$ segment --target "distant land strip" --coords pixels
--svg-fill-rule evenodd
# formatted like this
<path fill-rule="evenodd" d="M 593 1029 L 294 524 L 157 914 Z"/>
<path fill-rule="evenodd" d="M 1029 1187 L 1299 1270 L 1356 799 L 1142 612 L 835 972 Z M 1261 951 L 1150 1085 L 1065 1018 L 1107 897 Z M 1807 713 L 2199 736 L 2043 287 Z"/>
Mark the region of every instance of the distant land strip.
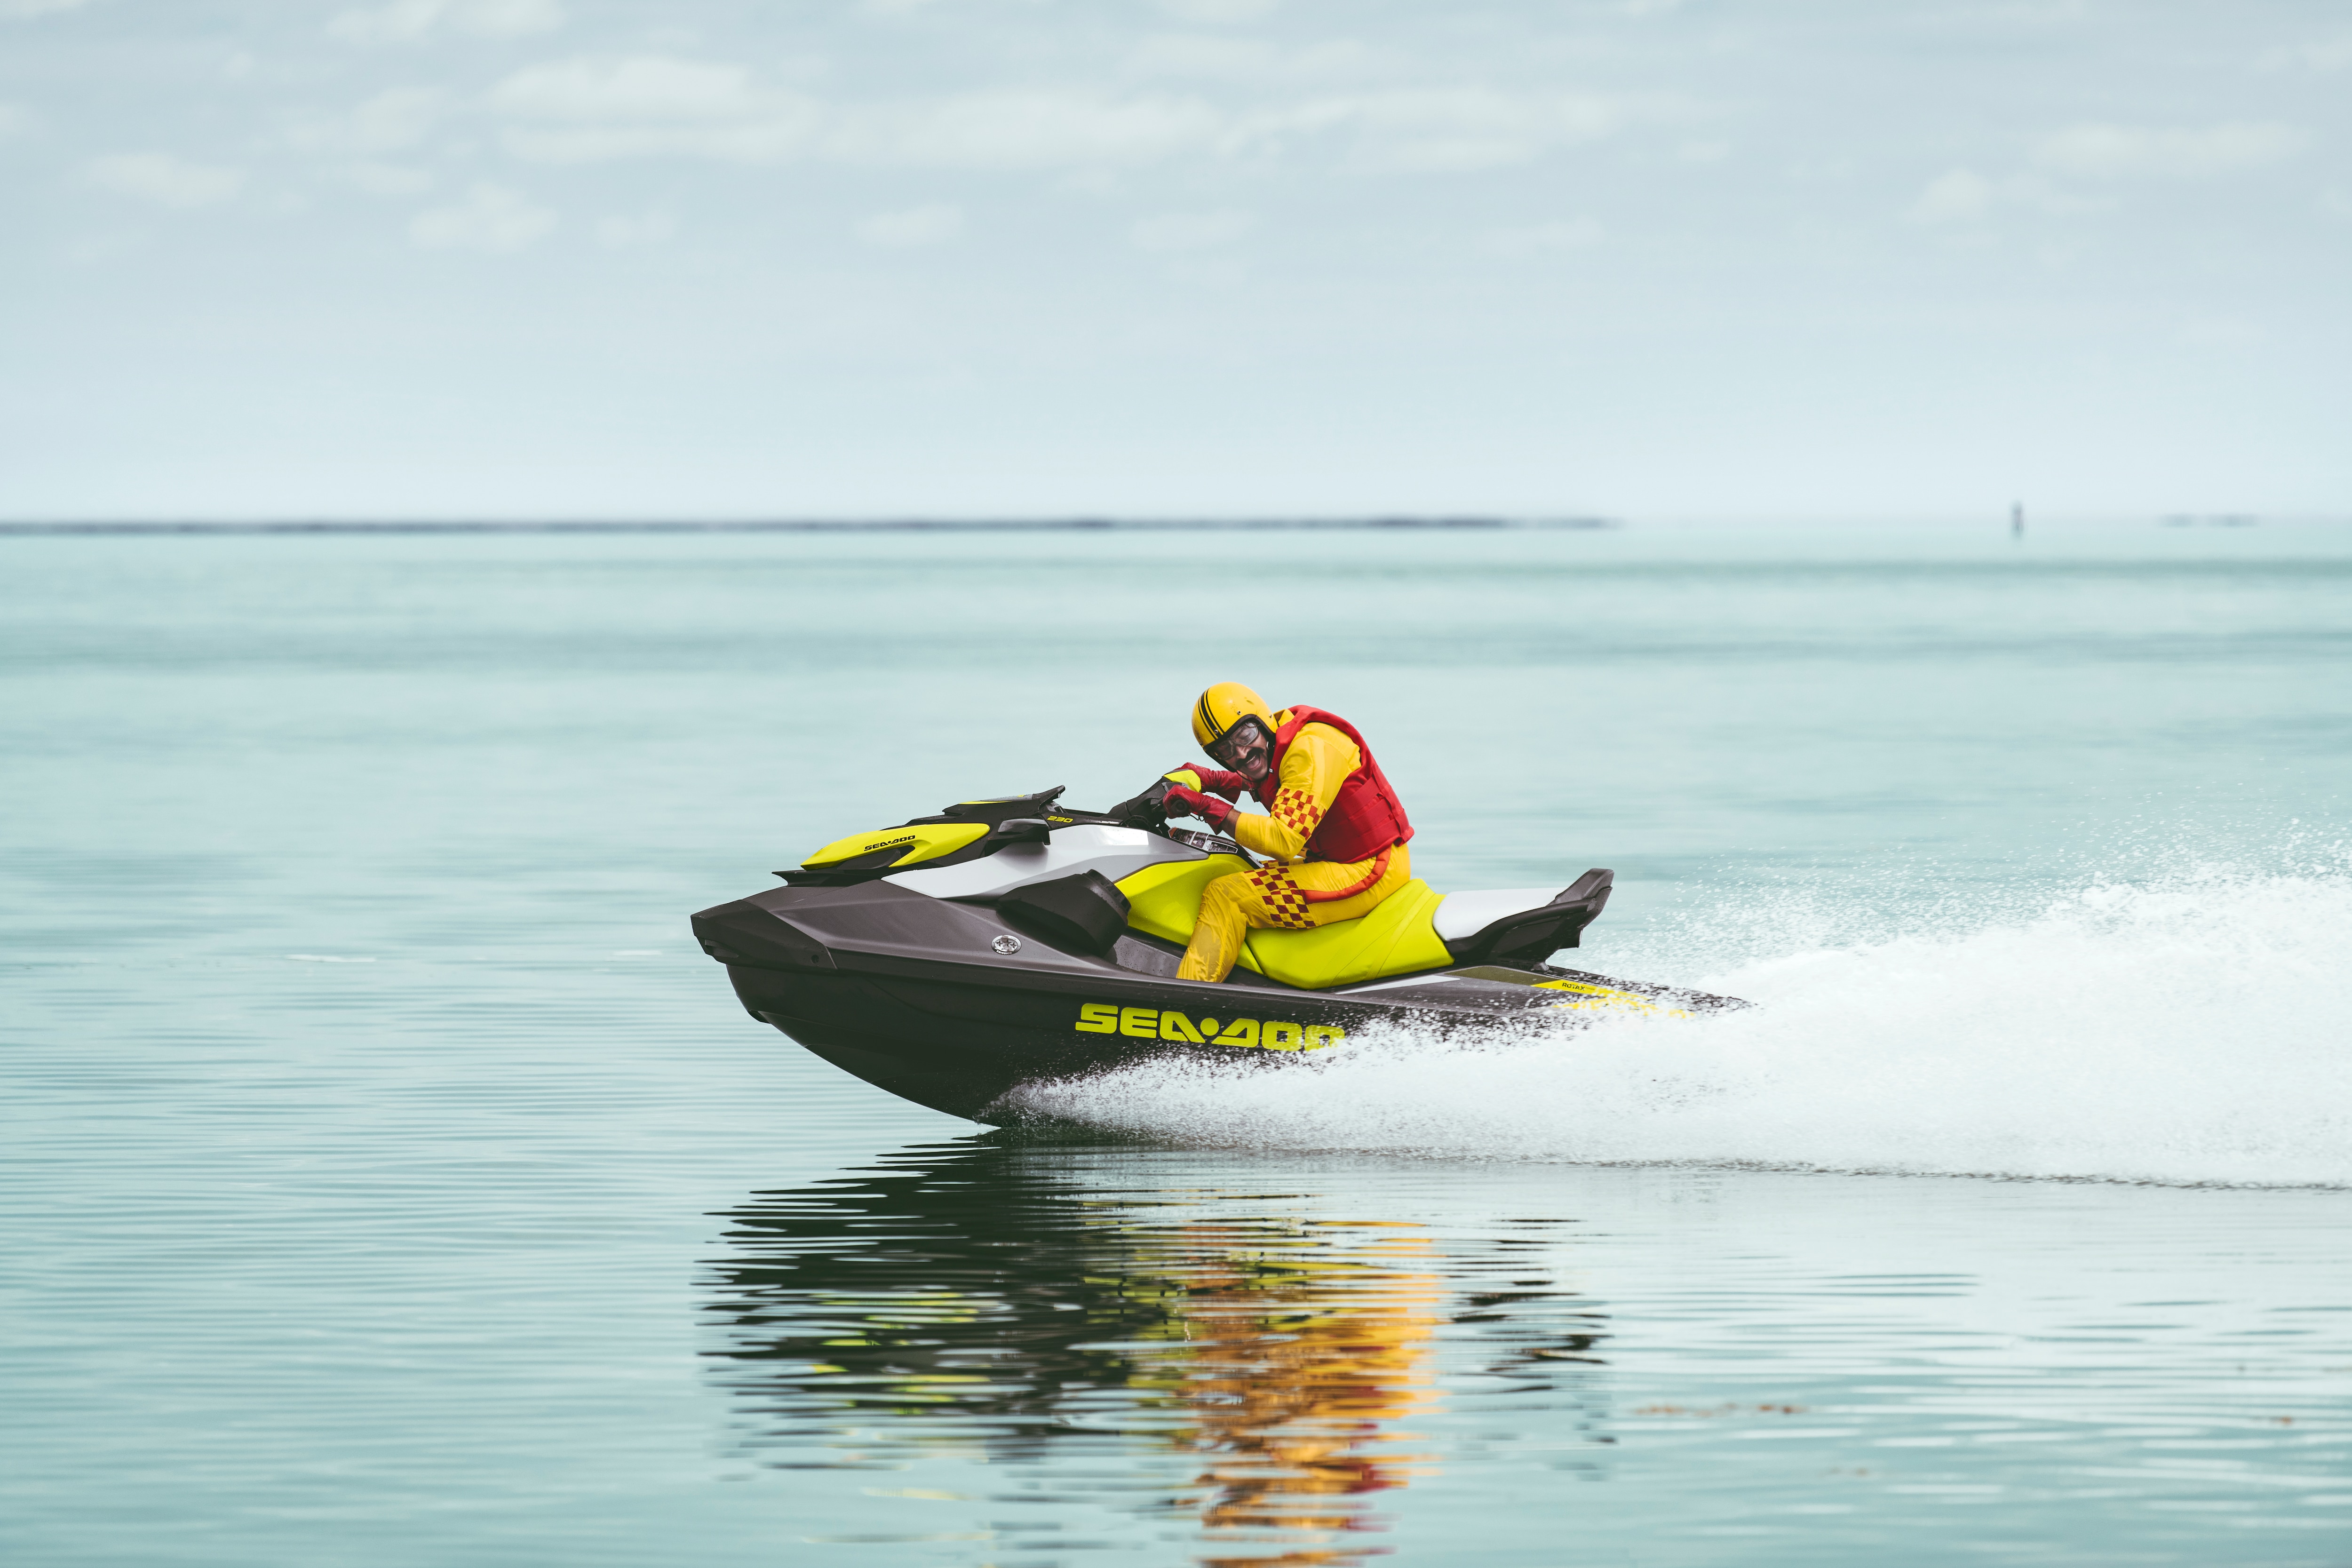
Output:
<path fill-rule="evenodd" d="M 1437 530 L 1606 529 L 1620 526 L 1616 520 L 1594 517 L 1526 519 L 1469 516 L 1449 517 L 1397 516 L 1321 519 L 1152 520 L 1147 519 L 929 520 L 605 521 L 49 521 L 0 522 L 0 535 L 361 534 L 416 534 L 1066 531 L 1197 531 L 1309 530 Z"/>

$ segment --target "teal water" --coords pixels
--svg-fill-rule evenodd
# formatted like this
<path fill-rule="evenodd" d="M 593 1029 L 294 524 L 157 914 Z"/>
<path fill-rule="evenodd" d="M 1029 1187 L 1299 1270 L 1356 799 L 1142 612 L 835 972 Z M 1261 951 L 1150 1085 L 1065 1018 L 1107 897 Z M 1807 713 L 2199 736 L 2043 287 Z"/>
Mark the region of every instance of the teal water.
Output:
<path fill-rule="evenodd" d="M 2352 1561 L 2352 528 L 1640 530 L 1599 532 L 0 538 L 0 1554 L 40 1563 L 2313 1563 Z M 1557 884 L 1606 864 L 1622 889 L 1578 963 L 1753 997 L 1753 1013 L 1465 1050 L 1406 1037 L 1296 1074 L 1129 1076 L 1055 1100 L 1087 1132 L 1024 1143 L 885 1098 L 745 1018 L 684 922 L 831 838 L 972 796 L 1066 784 L 1078 803 L 1115 800 L 1183 754 L 1189 695 L 1229 675 L 1346 713 L 1371 735 L 1419 826 L 1415 869 L 1440 888 Z"/>

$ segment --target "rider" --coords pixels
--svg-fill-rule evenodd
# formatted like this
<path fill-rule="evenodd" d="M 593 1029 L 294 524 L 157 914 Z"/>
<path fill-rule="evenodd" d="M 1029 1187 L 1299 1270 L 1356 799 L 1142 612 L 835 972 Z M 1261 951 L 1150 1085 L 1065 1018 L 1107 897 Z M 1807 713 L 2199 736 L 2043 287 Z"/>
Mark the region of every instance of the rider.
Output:
<path fill-rule="evenodd" d="M 1269 863 L 1209 881 L 1178 978 L 1215 983 L 1223 980 L 1239 956 L 1246 929 L 1310 929 L 1363 917 L 1412 879 L 1406 843 L 1414 831 L 1362 738 L 1345 719 L 1302 704 L 1272 713 L 1255 690 L 1227 681 L 1207 689 L 1192 710 L 1194 739 L 1227 771 L 1187 765 L 1171 772 L 1162 806 L 1168 816 L 1198 816 Z M 1268 808 L 1270 816 L 1242 815 L 1232 803 L 1246 792 Z"/>

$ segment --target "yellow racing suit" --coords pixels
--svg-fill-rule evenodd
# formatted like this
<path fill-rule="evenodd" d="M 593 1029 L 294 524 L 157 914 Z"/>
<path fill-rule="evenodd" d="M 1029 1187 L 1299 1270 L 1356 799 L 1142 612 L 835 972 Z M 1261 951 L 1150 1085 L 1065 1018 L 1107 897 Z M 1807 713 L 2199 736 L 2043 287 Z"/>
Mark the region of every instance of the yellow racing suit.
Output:
<path fill-rule="evenodd" d="M 1269 861 L 1256 869 L 1216 879 L 1208 884 L 1178 979 L 1223 982 L 1237 960 L 1248 929 L 1307 930 L 1363 917 L 1411 879 L 1408 848 L 1400 842 L 1364 860 L 1346 863 L 1305 859 L 1307 844 L 1345 783 L 1364 763 L 1363 752 L 1347 735 L 1321 722 L 1301 727 L 1281 758 L 1269 815 L 1234 815 L 1224 830 L 1245 848 Z M 1190 786 L 1225 794 L 1224 782 L 1241 783 L 1238 776 L 1190 766 L 1168 775 Z M 1278 726 L 1291 717 L 1287 710 L 1276 716 Z"/>

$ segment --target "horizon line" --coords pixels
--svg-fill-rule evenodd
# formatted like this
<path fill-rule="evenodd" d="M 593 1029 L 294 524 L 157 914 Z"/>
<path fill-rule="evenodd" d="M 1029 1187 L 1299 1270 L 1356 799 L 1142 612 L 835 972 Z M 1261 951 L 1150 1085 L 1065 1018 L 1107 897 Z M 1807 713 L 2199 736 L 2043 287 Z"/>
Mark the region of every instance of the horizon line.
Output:
<path fill-rule="evenodd" d="M 0 535 L 117 534 L 798 532 L 880 531 L 1210 531 L 1402 529 L 1412 530 L 1611 529 L 1623 526 L 1619 520 L 1601 517 L 1519 518 L 1476 515 L 1394 516 L 1315 518 L 1159 519 L 1103 517 L 969 519 L 523 520 L 333 520 L 0 521 Z"/>
<path fill-rule="evenodd" d="M 1634 526 L 1626 517 L 1598 515 L 1518 516 L 1475 513 L 1321 515 L 1318 516 L 1197 517 L 1099 516 L 965 518 L 947 517 L 663 519 L 591 518 L 483 519 L 314 518 L 173 520 L 150 518 L 0 521 L 0 537 L 52 536 L 605 534 L 987 532 L 1387 531 L 1614 531 Z M 2165 511 L 2028 513 L 2028 524 L 2135 524 L 2144 526 L 2244 529 L 2266 524 L 2352 523 L 2352 515 L 2326 512 Z M 2009 515 L 1942 513 L 1931 515 L 1832 516 L 1667 514 L 1645 520 L 1656 525 L 1928 525 L 2014 527 Z"/>

